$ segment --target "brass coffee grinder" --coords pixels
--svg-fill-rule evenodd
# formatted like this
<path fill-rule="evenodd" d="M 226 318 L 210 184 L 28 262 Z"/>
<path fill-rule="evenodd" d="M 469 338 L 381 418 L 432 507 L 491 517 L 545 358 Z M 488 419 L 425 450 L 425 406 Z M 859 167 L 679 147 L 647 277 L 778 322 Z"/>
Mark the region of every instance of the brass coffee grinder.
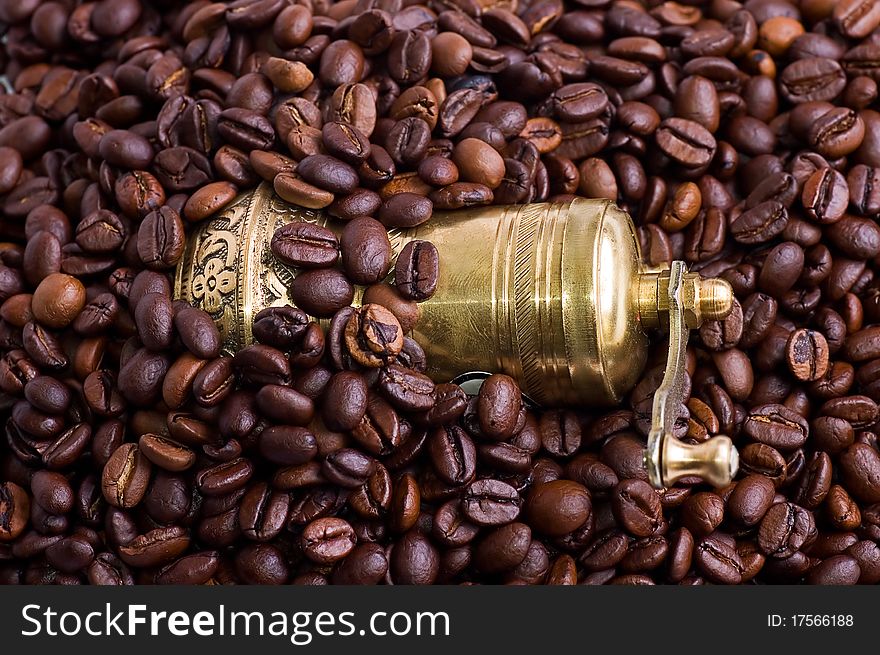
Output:
<path fill-rule="evenodd" d="M 469 372 L 503 372 L 515 378 L 527 396 L 543 407 L 614 405 L 635 385 L 646 365 L 649 328 L 664 328 L 670 333 L 665 375 L 655 395 L 645 461 L 651 483 L 661 489 L 686 476 L 698 476 L 719 487 L 729 483 L 738 469 L 738 454 L 729 437 L 719 436 L 694 446 L 673 437 L 673 427 L 683 398 L 686 348 L 689 332 L 706 320 L 723 318 L 730 312 L 734 296 L 727 282 L 688 272 L 684 262 L 675 261 L 668 270 L 648 271 L 642 266 L 635 228 L 629 216 L 608 200 L 575 199 L 567 202 L 485 207 L 436 213 L 428 223 L 411 229 L 392 229 L 389 234 L 395 256 L 410 239 L 430 240 L 440 253 L 441 276 L 434 296 L 420 305 L 421 316 L 411 336 L 424 348 L 428 358 L 428 374 L 437 381 L 480 379 Z M 340 231 L 343 224 L 325 213 L 294 206 L 280 199 L 266 184 L 238 198 L 191 235 L 175 276 L 175 295 L 211 313 L 230 352 L 252 342 L 252 318 L 265 307 L 292 304 L 287 290 L 298 271 L 275 260 L 269 245 L 275 229 L 292 221 L 307 221 Z"/>

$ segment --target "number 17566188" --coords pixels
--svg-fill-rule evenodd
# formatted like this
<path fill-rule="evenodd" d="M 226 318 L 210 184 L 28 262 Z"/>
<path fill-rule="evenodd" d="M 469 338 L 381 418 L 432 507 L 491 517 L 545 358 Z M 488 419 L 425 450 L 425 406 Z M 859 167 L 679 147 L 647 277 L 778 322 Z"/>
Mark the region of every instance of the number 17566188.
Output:
<path fill-rule="evenodd" d="M 767 626 L 773 628 L 798 628 L 829 627 L 833 628 L 850 627 L 854 626 L 854 618 L 852 614 L 793 614 L 786 616 L 778 614 L 767 614 Z"/>

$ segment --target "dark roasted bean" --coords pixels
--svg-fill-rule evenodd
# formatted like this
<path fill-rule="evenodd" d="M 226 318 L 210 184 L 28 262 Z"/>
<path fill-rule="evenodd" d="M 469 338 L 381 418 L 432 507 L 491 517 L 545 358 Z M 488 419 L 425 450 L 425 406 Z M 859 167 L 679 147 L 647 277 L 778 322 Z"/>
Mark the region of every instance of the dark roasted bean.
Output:
<path fill-rule="evenodd" d="M 806 543 L 815 537 L 815 525 L 812 513 L 793 503 L 784 502 L 772 506 L 767 512 L 761 522 L 758 535 L 758 542 L 762 552 L 773 558 L 784 558 L 789 557 Z"/>

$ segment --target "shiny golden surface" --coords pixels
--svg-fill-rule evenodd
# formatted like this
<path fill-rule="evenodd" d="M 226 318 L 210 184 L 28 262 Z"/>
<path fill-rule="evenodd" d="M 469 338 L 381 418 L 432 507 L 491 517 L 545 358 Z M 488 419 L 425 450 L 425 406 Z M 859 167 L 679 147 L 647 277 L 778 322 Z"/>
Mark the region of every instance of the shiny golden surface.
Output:
<path fill-rule="evenodd" d="M 576 199 L 568 203 L 491 207 L 437 213 L 427 225 L 408 230 L 392 230 L 390 236 L 395 254 L 411 239 L 429 239 L 439 250 L 442 272 L 435 296 L 421 305 L 421 318 L 413 336 L 428 352 L 431 377 L 443 381 L 469 370 L 503 371 L 515 377 L 528 395 L 544 405 L 615 404 L 635 383 L 646 361 L 647 338 L 639 323 L 638 292 L 639 251 L 633 227 L 626 214 L 608 201 Z M 270 237 L 279 225 L 301 219 L 340 230 L 342 224 L 321 213 L 292 206 L 277 198 L 265 184 L 255 192 L 243 196 L 207 222 L 190 239 L 175 278 L 175 295 L 207 310 L 218 324 L 227 347 L 231 352 L 252 341 L 251 327 L 253 316 L 266 306 L 292 304 L 286 290 L 297 271 L 276 262 L 269 249 Z"/>
<path fill-rule="evenodd" d="M 254 316 L 265 307 L 292 304 L 287 289 L 297 272 L 277 262 L 271 252 L 269 244 L 276 228 L 284 224 L 298 220 L 322 224 L 328 219 L 325 213 L 290 205 L 275 195 L 265 183 L 252 193 L 242 194 L 221 212 L 201 224 L 199 231 L 188 236 L 185 251 L 175 273 L 174 295 L 206 311 L 214 318 L 228 351 L 233 352 L 253 341 L 252 326 Z"/>
<path fill-rule="evenodd" d="M 730 438 L 723 436 L 717 436 L 699 444 L 687 444 L 671 436 L 663 440 L 660 473 L 660 483 L 654 486 L 671 486 L 679 479 L 689 476 L 698 476 L 718 489 L 731 483 L 738 469 L 739 463 L 738 453 Z"/>
<path fill-rule="evenodd" d="M 680 389 L 684 374 L 683 353 L 689 330 L 708 318 L 723 318 L 731 309 L 733 297 L 729 284 L 720 280 L 705 280 L 676 262 L 674 290 L 670 286 L 670 271 L 643 271 L 638 243 L 630 217 L 609 201 L 576 199 L 569 202 L 481 208 L 436 213 L 428 224 L 409 230 L 389 230 L 395 256 L 410 239 L 430 240 L 440 253 L 441 276 L 434 297 L 420 305 L 421 319 L 412 335 L 427 352 L 430 376 L 442 382 L 468 371 L 505 372 L 517 379 L 525 393 L 543 406 L 608 405 L 618 403 L 636 382 L 644 369 L 647 353 L 646 328 L 665 327 L 679 335 L 670 339 L 669 389 Z M 209 312 L 219 326 L 227 349 L 232 352 L 251 342 L 253 317 L 265 307 L 293 304 L 287 290 L 298 272 L 276 261 L 268 247 L 276 227 L 294 221 L 308 221 L 340 231 L 343 224 L 332 220 L 327 214 L 290 205 L 274 195 L 268 184 L 240 197 L 190 236 L 175 278 L 175 296 Z M 685 475 L 700 475 L 711 481 L 727 480 L 735 469 L 735 449 L 721 437 L 695 447 L 674 440 L 666 417 L 652 442 L 647 464 L 657 487 Z"/>

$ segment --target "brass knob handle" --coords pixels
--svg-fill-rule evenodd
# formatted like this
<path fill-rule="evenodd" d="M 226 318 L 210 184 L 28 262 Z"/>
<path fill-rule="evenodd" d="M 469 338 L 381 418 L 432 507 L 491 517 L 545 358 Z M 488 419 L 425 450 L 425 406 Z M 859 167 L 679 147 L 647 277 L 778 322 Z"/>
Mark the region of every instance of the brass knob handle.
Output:
<path fill-rule="evenodd" d="M 738 453 L 730 438 L 725 436 L 717 436 L 703 443 L 697 444 L 689 444 L 674 438 L 666 438 L 662 443 L 657 470 L 661 485 L 667 487 L 684 477 L 693 476 L 699 477 L 716 487 L 724 487 L 732 481 L 737 472 L 739 464 Z"/>

